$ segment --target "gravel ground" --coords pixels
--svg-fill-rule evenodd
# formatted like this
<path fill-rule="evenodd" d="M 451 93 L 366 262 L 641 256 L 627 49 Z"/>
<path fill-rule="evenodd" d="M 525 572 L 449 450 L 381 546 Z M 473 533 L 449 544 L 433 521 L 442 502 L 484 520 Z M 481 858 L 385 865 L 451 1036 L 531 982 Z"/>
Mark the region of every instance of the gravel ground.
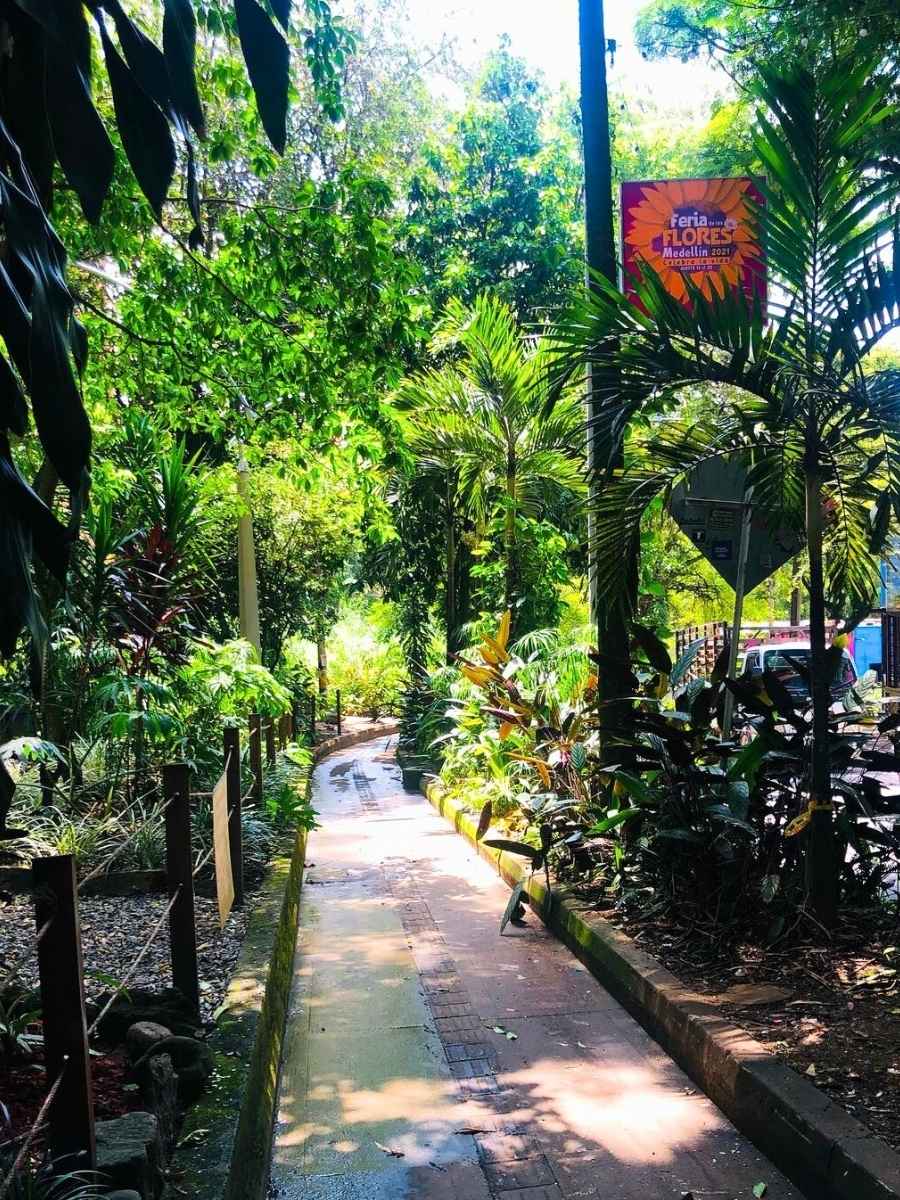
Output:
<path fill-rule="evenodd" d="M 79 903 L 87 996 L 89 1000 L 110 989 L 112 980 L 121 980 L 168 905 L 165 896 L 143 896 L 81 899 Z M 220 931 L 216 901 L 197 896 L 195 900 L 202 1019 L 208 1022 L 222 1000 L 240 950 L 246 927 L 247 910 L 232 913 L 224 929 Z M 35 940 L 34 909 L 27 894 L 0 905 L 0 982 L 4 981 L 9 969 Z M 168 927 L 165 920 L 128 986 L 135 988 L 160 989 L 171 985 Z M 37 985 L 37 960 L 33 951 L 14 981 Z"/>

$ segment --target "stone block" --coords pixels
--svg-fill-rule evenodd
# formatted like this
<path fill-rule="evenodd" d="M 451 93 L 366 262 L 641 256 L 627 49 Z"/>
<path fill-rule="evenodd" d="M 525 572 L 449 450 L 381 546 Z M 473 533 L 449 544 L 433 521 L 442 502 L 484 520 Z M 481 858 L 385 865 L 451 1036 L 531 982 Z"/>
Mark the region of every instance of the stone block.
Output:
<path fill-rule="evenodd" d="M 173 1031 L 167 1027 L 154 1021 L 139 1021 L 129 1027 L 126 1033 L 125 1041 L 129 1059 L 133 1062 L 138 1061 L 151 1047 L 164 1040 L 173 1036 Z"/>
<path fill-rule="evenodd" d="M 131 1112 L 113 1120 L 98 1122 L 96 1126 L 97 1158 L 98 1173 L 113 1187 L 136 1190 L 142 1200 L 160 1200 L 164 1183 L 165 1157 L 157 1119 L 153 1114 L 145 1112 Z"/>
<path fill-rule="evenodd" d="M 173 1151 L 175 1145 L 178 1114 L 178 1078 L 171 1059 L 169 1055 L 161 1053 L 150 1057 L 144 1064 L 138 1074 L 138 1082 L 143 1102 L 147 1110 L 155 1115 L 159 1124 L 160 1136 L 167 1155 Z"/>

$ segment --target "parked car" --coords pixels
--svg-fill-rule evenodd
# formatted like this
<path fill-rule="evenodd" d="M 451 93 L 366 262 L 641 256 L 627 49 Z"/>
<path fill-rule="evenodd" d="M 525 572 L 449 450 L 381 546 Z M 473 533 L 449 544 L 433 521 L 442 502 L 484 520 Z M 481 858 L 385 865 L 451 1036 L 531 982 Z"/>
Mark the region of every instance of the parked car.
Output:
<path fill-rule="evenodd" d="M 809 641 L 785 641 L 765 644 L 750 648 L 745 652 L 741 676 L 746 679 L 761 675 L 766 670 L 774 672 L 790 693 L 801 703 L 809 700 L 809 688 L 807 682 L 798 672 L 795 664 L 799 663 L 800 667 L 809 669 L 811 665 L 811 647 Z M 843 700 L 857 684 L 859 678 L 853 658 L 845 649 L 831 686 L 832 700 L 838 702 Z"/>

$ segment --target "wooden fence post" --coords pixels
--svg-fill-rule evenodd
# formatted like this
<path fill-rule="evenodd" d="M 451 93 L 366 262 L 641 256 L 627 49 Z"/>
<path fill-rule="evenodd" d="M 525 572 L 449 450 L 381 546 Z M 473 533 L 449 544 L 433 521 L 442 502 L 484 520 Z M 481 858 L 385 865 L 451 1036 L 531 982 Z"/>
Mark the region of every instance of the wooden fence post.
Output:
<path fill-rule="evenodd" d="M 241 782 L 240 738 L 238 728 L 228 726 L 224 731 L 224 743 L 227 808 L 229 815 L 228 819 L 230 858 L 234 892 L 234 908 L 243 908 L 244 893 L 242 839 L 242 805 Z"/>
<path fill-rule="evenodd" d="M 169 764 L 163 767 L 163 790 L 166 803 L 165 817 L 167 886 L 170 900 L 177 896 L 169 913 L 169 924 L 173 983 L 199 1013 L 199 983 L 197 958 L 190 811 L 190 768 L 184 764 Z"/>
<path fill-rule="evenodd" d="M 311 745 L 315 746 L 316 728 L 316 695 L 314 691 L 310 696 L 309 719 L 309 734 Z"/>
<path fill-rule="evenodd" d="M 337 735 L 341 737 L 342 731 L 341 693 L 339 688 L 335 690 L 336 704 L 336 721 Z"/>
<path fill-rule="evenodd" d="M 262 717 L 258 714 L 251 714 L 249 718 L 249 748 L 250 764 L 253 777 L 253 797 L 256 804 L 261 806 L 263 801 L 263 773 L 262 750 Z"/>
<path fill-rule="evenodd" d="M 51 922 L 38 944 L 38 953 L 45 1061 L 48 1086 L 52 1087 L 65 1067 L 61 1083 L 49 1108 L 49 1144 L 51 1156 L 55 1161 L 64 1159 L 63 1170 L 92 1170 L 97 1166 L 90 1064 L 83 986 L 84 977 L 74 859 L 71 855 L 33 859 L 32 868 L 38 930 Z"/>
<path fill-rule="evenodd" d="M 266 719 L 265 731 L 266 753 L 266 765 L 270 767 L 274 767 L 276 762 L 276 733 L 275 718 L 270 715 Z"/>

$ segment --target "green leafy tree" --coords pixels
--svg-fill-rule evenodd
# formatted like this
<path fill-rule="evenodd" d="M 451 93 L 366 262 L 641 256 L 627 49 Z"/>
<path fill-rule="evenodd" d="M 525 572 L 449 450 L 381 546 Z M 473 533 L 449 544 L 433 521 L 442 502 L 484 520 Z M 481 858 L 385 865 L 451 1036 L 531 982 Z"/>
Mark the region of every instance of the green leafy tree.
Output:
<path fill-rule="evenodd" d="M 263 664 L 272 671 L 280 665 L 285 641 L 297 633 L 315 643 L 324 642 L 336 619 L 341 600 L 346 594 L 350 561 L 357 546 L 362 508 L 360 494 L 351 481 L 340 482 L 333 471 L 317 464 L 309 468 L 309 488 L 295 477 L 278 475 L 277 466 L 269 465 L 252 474 L 251 502 L 257 570 Z M 215 585 L 211 603 L 204 605 L 204 616 L 222 640 L 235 636 L 238 615 L 236 513 L 234 504 L 223 505 L 208 545 Z M 350 466 L 345 459 L 345 472 L 350 475 Z"/>
<path fill-rule="evenodd" d="M 861 51 L 874 66 L 884 57 L 896 59 L 900 42 L 900 15 L 895 5 L 864 0 L 779 0 L 765 4 L 736 4 L 727 0 L 651 0 L 640 12 L 636 25 L 637 42 L 644 54 L 651 57 L 676 56 L 686 61 L 703 53 L 712 56 L 741 83 L 750 80 L 757 65 L 774 61 L 775 53 L 798 54 L 820 47 L 839 52 Z"/>
<path fill-rule="evenodd" d="M 6 50 L 0 92 L 0 186 L 4 242 L 0 289 L 3 299 L 0 328 L 7 355 L 0 355 L 0 565 L 4 585 L 0 605 L 0 653 L 11 654 L 24 623 L 40 641 L 43 625 L 34 597 L 30 569 L 31 549 L 59 584 L 65 581 L 71 538 L 87 495 L 91 432 L 77 380 L 87 361 L 87 340 L 66 281 L 67 254 L 49 219 L 58 171 L 77 197 L 86 220 L 98 221 L 113 180 L 117 151 L 91 96 L 95 61 L 102 55 L 112 100 L 113 124 L 139 187 L 157 220 L 161 220 L 180 154 L 186 168 L 186 202 L 191 215 L 190 245 L 195 249 L 203 242 L 199 189 L 193 138 L 205 136 L 206 126 L 195 74 L 197 15 L 214 37 L 238 38 L 265 132 L 276 150 L 284 150 L 290 67 L 289 29 L 292 4 L 278 0 L 270 13 L 254 0 L 194 4 L 189 0 L 155 0 L 142 14 L 161 36 L 162 49 L 116 0 L 2 0 L 0 18 Z M 324 0 L 306 0 L 305 9 L 311 27 L 305 42 L 306 61 L 324 106 L 339 116 L 336 62 L 347 42 Z M 29 402 L 45 460 L 36 490 L 30 489 L 19 470 L 8 439 L 26 434 Z M 69 492 L 69 530 L 52 513 L 51 503 L 59 480 Z"/>
<path fill-rule="evenodd" d="M 571 103 L 558 116 L 551 112 L 547 92 L 538 78 L 504 46 L 488 57 L 465 110 L 426 146 L 421 166 L 414 176 L 409 193 L 408 243 L 411 255 L 423 265 L 427 289 L 438 312 L 452 296 L 470 304 L 486 287 L 495 291 L 522 316 L 551 307 L 583 273 L 580 210 L 581 166 Z"/>
<path fill-rule="evenodd" d="M 520 609 L 524 601 L 520 539 L 523 519 L 542 515 L 565 494 L 584 494 L 584 444 L 582 399 L 574 388 L 548 413 L 546 359 L 542 343 L 524 338 L 511 308 L 496 296 L 481 295 L 470 308 L 452 301 L 431 343 L 434 355 L 450 355 L 449 360 L 408 377 L 397 393 L 397 406 L 409 416 L 409 445 L 423 470 L 440 472 L 445 481 L 444 493 L 448 510 L 465 512 L 483 531 L 495 517 L 504 566 L 503 607 L 514 612 L 514 624 L 520 624 Z M 452 574 L 455 550 L 453 537 L 448 537 L 448 575 Z"/>
<path fill-rule="evenodd" d="M 598 586 L 608 603 L 621 603 L 639 546 L 645 508 L 697 465 L 712 458 L 733 458 L 747 464 L 755 502 L 773 523 L 803 530 L 808 548 L 813 730 L 807 793 L 811 814 L 807 854 L 807 886 L 816 917 L 827 927 L 835 920 L 837 878 L 829 756 L 830 684 L 839 650 L 826 647 L 826 607 L 851 620 L 869 610 L 879 584 L 879 556 L 900 513 L 900 372 L 865 372 L 865 359 L 884 333 L 900 324 L 900 232 L 895 214 L 900 192 L 896 175 L 871 168 L 870 149 L 879 129 L 893 114 L 889 82 L 878 78 L 876 61 L 836 59 L 828 69 L 763 70 L 758 87 L 762 101 L 755 147 L 769 174 L 763 221 L 773 285 L 767 318 L 738 291 L 706 298 L 691 284 L 688 307 L 671 298 L 648 268 L 639 289 L 643 312 L 605 285 L 559 331 L 572 365 L 594 362 L 618 381 L 603 414 L 618 428 L 639 414 L 656 414 L 624 468 L 608 475 L 597 506 Z M 686 383 L 711 383 L 719 402 L 690 422 L 671 416 L 671 406 Z"/>

